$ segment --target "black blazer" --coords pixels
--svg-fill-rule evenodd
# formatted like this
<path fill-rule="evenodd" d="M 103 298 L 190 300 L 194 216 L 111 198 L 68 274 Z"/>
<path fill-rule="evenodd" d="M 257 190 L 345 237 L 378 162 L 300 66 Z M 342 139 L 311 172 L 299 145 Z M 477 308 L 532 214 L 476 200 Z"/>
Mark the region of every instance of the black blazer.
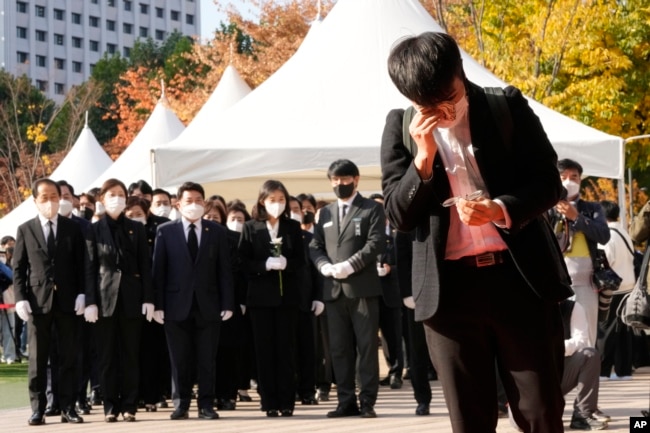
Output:
<path fill-rule="evenodd" d="M 28 300 L 33 314 L 44 314 L 50 312 L 53 307 L 54 291 L 56 290 L 57 307 L 62 312 L 73 313 L 77 295 L 84 293 L 86 282 L 91 280 L 92 274 L 88 252 L 80 226 L 68 218 L 57 215 L 56 247 L 53 260 L 49 259 L 46 241 L 39 218 L 34 218 L 22 224 L 18 228 L 13 258 L 14 288 L 16 301 Z"/>
<path fill-rule="evenodd" d="M 279 219 L 278 236 L 282 238 L 282 254 L 287 260 L 287 267 L 281 272 L 274 270 L 266 271 L 266 261 L 271 255 L 271 238 L 266 225 L 266 221 L 249 220 L 244 225 L 239 245 L 239 252 L 243 270 L 246 276 L 248 284 L 246 305 L 250 307 L 271 307 L 283 305 L 298 305 L 299 299 L 299 292 L 303 287 L 304 269 L 306 261 L 300 224 L 282 215 Z M 282 295 L 280 288 L 280 278 L 282 278 Z"/>
<path fill-rule="evenodd" d="M 550 302 L 557 302 L 573 294 L 566 267 L 553 232 L 544 215 L 545 211 L 558 202 L 562 188 L 557 168 L 557 156 L 540 122 L 519 90 L 509 86 L 505 91 L 514 126 L 511 148 L 506 150 L 500 135 L 497 120 L 493 118 L 483 89 L 467 80 L 466 85 L 469 104 L 470 130 L 473 150 L 489 195 L 493 199 L 499 198 L 505 205 L 512 221 L 511 229 L 498 229 L 518 269 L 536 295 Z M 441 157 L 438 153 L 433 162 L 433 176 L 431 181 L 422 181 L 415 168 L 412 156 L 403 143 L 402 120 L 404 109 L 389 111 L 382 139 L 381 152 L 382 183 L 388 217 L 393 225 L 403 231 L 415 230 L 415 241 L 413 245 L 413 295 L 416 302 L 416 320 L 424 320 L 434 315 L 439 307 L 440 291 L 453 288 L 440 288 L 440 274 L 445 254 L 451 208 L 442 207 L 441 203 L 450 196 L 450 187 Z"/>
<path fill-rule="evenodd" d="M 86 288 L 86 305 L 98 305 L 100 317 L 109 317 L 113 315 L 119 298 L 122 309 L 126 317 L 138 317 L 142 315 L 142 303 L 154 303 L 153 288 L 151 275 L 150 254 L 144 225 L 139 222 L 133 221 L 121 215 L 119 219 L 119 226 L 116 230 L 122 230 L 123 237 L 127 242 L 120 246 L 121 254 L 119 254 L 115 236 L 111 232 L 108 222 L 108 216 L 103 217 L 92 225 L 91 258 L 96 277 L 94 286 Z"/>
<path fill-rule="evenodd" d="M 329 301 L 337 299 L 342 292 L 347 298 L 380 296 L 381 292 L 380 282 L 376 267 L 377 257 L 385 250 L 385 216 L 382 206 L 373 200 L 365 198 L 358 194 L 354 199 L 339 231 L 338 205 L 336 201 L 320 209 L 319 222 L 315 226 L 313 239 L 310 244 L 310 256 L 318 270 L 327 263 L 334 264 L 348 260 L 356 271 L 347 278 L 340 280 L 330 277 L 324 278 L 323 299 Z"/>
<path fill-rule="evenodd" d="M 181 321 L 188 318 L 195 296 L 200 314 L 204 320 L 220 320 L 220 312 L 226 310 L 234 311 L 233 277 L 226 229 L 220 225 L 208 220 L 202 220 L 201 238 L 196 261 L 192 262 L 181 218 L 158 226 L 153 259 L 153 276 L 156 310 L 164 310 L 166 320 Z"/>

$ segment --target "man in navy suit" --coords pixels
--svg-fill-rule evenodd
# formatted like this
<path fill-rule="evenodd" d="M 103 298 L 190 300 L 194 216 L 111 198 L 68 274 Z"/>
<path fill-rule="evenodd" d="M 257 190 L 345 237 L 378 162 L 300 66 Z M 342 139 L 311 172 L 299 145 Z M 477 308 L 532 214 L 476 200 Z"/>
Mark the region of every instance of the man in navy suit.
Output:
<path fill-rule="evenodd" d="M 226 228 L 213 222 L 201 219 L 204 212 L 204 191 L 201 185 L 187 181 L 178 189 L 179 209 L 183 218 L 163 224 L 158 227 L 154 251 L 153 272 L 156 303 L 155 321 L 164 324 L 169 350 L 172 373 L 172 399 L 176 410 L 171 415 L 172 420 L 187 419 L 193 383 L 193 361 L 197 362 L 198 390 L 198 417 L 202 419 L 217 419 L 218 415 L 213 409 L 215 378 L 215 363 L 221 322 L 230 319 L 234 306 L 233 280 Z"/>
<path fill-rule="evenodd" d="M 428 32 L 396 43 L 388 59 L 389 75 L 399 91 L 412 102 L 417 112 L 406 126 L 417 147 L 410 151 L 404 142 L 403 124 L 404 110 L 392 110 L 387 117 L 381 148 L 382 180 L 387 216 L 396 229 L 416 232 L 413 247 L 412 286 L 416 320 L 425 321 L 429 353 L 441 381 L 454 432 L 495 432 L 497 421 L 495 360 L 517 423 L 527 432 L 563 432 L 562 418 L 564 401 L 560 386 L 563 362 L 563 333 L 558 302 L 572 294 L 567 271 L 553 232 L 545 218 L 545 211 L 558 202 L 562 188 L 556 169 L 557 156 L 536 116 L 519 90 L 508 86 L 502 95 L 487 95 L 486 90 L 465 79 L 459 47 L 450 35 Z M 492 109 L 488 97 L 496 97 L 494 101 L 503 109 Z"/>

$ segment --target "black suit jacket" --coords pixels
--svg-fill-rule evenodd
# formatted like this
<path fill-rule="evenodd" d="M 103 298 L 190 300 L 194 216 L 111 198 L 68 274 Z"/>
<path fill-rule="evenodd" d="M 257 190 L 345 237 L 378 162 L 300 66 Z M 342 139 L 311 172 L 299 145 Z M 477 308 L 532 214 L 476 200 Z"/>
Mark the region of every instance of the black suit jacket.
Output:
<path fill-rule="evenodd" d="M 108 217 L 104 216 L 92 225 L 93 236 L 90 247 L 92 264 L 96 277 L 93 286 L 86 289 L 86 305 L 98 305 L 100 317 L 112 317 L 117 305 L 118 295 L 125 317 L 138 317 L 142 315 L 142 303 L 154 303 L 153 288 L 151 275 L 150 254 L 144 225 L 140 223 L 121 216 L 120 220 L 127 242 L 119 247 L 121 254 L 119 254 L 117 245 L 108 223 Z"/>
<path fill-rule="evenodd" d="M 499 199 L 505 204 L 512 222 L 511 229 L 498 229 L 519 271 L 536 295 L 551 302 L 557 302 L 571 295 L 570 280 L 554 234 L 544 215 L 545 211 L 558 202 L 562 188 L 556 164 L 557 156 L 538 119 L 519 90 L 509 87 L 505 89 L 508 104 L 514 125 L 511 148 L 507 150 L 501 139 L 497 119 L 493 118 L 483 89 L 467 81 L 471 140 L 474 154 L 491 199 Z M 439 307 L 441 290 L 454 289 L 440 287 L 440 274 L 445 254 L 451 208 L 442 207 L 441 203 L 450 196 L 449 182 L 439 153 L 433 161 L 433 178 L 422 182 L 415 168 L 412 156 L 403 144 L 402 119 L 404 110 L 392 110 L 387 117 L 381 147 L 382 183 L 388 217 L 392 224 L 402 231 L 415 230 L 415 241 L 413 245 L 413 294 L 416 305 L 415 319 L 424 320 L 434 315 Z"/>
<path fill-rule="evenodd" d="M 227 233 L 225 228 L 211 221 L 202 220 L 201 237 L 196 261 L 192 262 L 181 219 L 161 224 L 158 228 L 154 250 L 153 271 L 156 310 L 164 310 L 166 320 L 181 321 L 187 319 L 191 311 L 193 301 L 195 296 L 200 314 L 206 320 L 220 320 L 220 312 L 224 310 L 234 311 L 233 279 Z"/>
<path fill-rule="evenodd" d="M 379 256 L 378 262 L 382 264 L 387 264 L 390 266 L 391 270 L 389 274 L 380 278 L 383 302 L 387 307 L 394 308 L 400 308 L 402 305 L 402 298 L 400 294 L 398 274 L 398 269 L 396 257 L 396 253 L 395 230 L 391 228 L 391 234 L 384 234 L 385 244 L 386 245 L 384 253 Z"/>
<path fill-rule="evenodd" d="M 342 292 L 347 298 L 380 296 L 381 292 L 379 277 L 376 268 L 377 257 L 385 250 L 385 216 L 382 206 L 373 200 L 367 199 L 357 194 L 342 224 L 339 223 L 338 201 L 333 202 L 320 210 L 318 222 L 315 226 L 313 239 L 310 244 L 310 256 L 318 270 L 328 263 L 334 264 L 345 261 L 349 261 L 354 269 L 354 273 L 346 278 L 341 280 L 328 277 L 324 279 L 323 299 L 329 301 L 337 299 Z"/>
<path fill-rule="evenodd" d="M 16 302 L 25 300 L 29 301 L 33 314 L 44 314 L 52 311 L 55 289 L 57 294 L 56 299 L 58 309 L 63 312 L 73 313 L 77 295 L 84 293 L 84 285 L 91 277 L 90 263 L 81 228 L 78 224 L 63 216 L 57 216 L 56 245 L 53 260 L 48 255 L 47 244 L 39 218 L 32 219 L 19 226 L 17 234 L 13 258 L 14 284 Z"/>
<path fill-rule="evenodd" d="M 266 261 L 271 255 L 271 238 L 266 225 L 266 221 L 250 220 L 245 223 L 239 245 L 239 251 L 243 269 L 247 278 L 248 284 L 246 305 L 250 307 L 272 307 L 282 305 L 298 305 L 299 299 L 299 290 L 304 288 L 303 284 L 304 270 L 306 260 L 304 250 L 301 229 L 298 222 L 282 216 L 279 220 L 278 237 L 282 237 L 282 254 L 287 260 L 287 267 L 282 272 L 282 296 L 280 292 L 280 272 L 275 270 L 266 271 Z"/>

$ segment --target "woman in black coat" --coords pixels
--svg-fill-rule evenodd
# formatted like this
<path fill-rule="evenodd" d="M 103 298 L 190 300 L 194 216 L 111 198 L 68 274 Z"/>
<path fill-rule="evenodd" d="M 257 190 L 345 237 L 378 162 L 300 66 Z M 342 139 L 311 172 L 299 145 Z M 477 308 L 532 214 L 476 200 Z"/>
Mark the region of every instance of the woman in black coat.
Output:
<path fill-rule="evenodd" d="M 239 251 L 243 270 L 248 281 L 246 307 L 251 319 L 257 363 L 258 391 L 261 397 L 261 408 L 269 417 L 292 416 L 295 403 L 295 376 L 294 353 L 299 294 L 306 260 L 302 241 L 300 223 L 289 218 L 289 195 L 283 184 L 274 180 L 268 180 L 262 185 L 258 199 L 253 211 L 253 219 L 245 223 L 239 245 Z"/>
<path fill-rule="evenodd" d="M 139 350 L 143 316 L 151 322 L 154 308 L 149 250 L 144 225 L 139 222 L 128 219 L 124 214 L 127 192 L 125 185 L 117 179 L 108 179 L 102 186 L 99 198 L 106 209 L 106 214 L 92 226 L 91 259 L 97 275 L 95 286 L 86 288 L 86 301 L 85 318 L 88 322 L 95 323 L 95 332 L 101 388 L 103 392 L 105 421 L 114 423 L 121 412 L 125 421 L 134 421 L 137 407 L 139 375 Z"/>

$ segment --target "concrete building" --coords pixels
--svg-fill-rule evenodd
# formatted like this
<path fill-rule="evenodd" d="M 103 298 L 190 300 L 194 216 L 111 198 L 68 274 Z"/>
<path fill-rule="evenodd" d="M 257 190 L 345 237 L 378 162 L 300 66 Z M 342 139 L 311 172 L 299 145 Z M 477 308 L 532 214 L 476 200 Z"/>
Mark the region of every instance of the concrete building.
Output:
<path fill-rule="evenodd" d="M 37 87 L 57 102 L 61 102 L 71 86 L 79 84 L 88 79 L 96 62 L 106 53 L 118 53 L 127 58 L 136 40 L 150 37 L 159 44 L 175 29 L 188 36 L 200 36 L 200 0 L 0 0 L 0 68 L 16 76 L 26 74 Z"/>

